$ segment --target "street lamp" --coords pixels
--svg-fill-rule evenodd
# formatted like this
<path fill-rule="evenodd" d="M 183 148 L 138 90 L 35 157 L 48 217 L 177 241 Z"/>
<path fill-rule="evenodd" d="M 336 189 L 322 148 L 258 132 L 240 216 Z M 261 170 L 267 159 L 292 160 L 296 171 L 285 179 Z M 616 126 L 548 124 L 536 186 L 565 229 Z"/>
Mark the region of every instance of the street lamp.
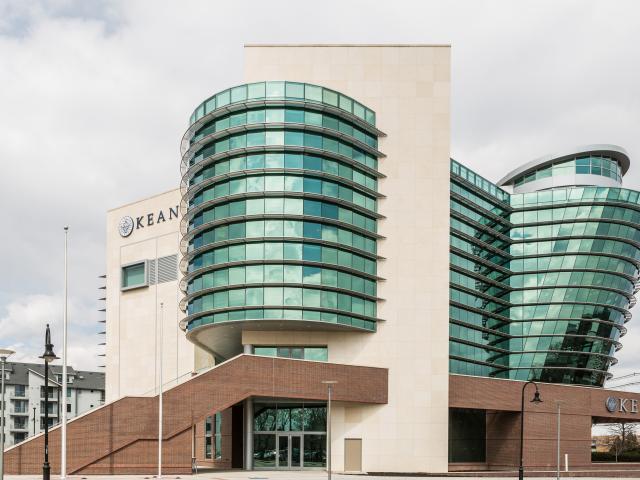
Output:
<path fill-rule="evenodd" d="M 1 402 L 0 425 L 0 480 L 3 480 L 4 472 L 4 460 L 3 456 L 4 446 L 5 414 L 5 371 L 6 359 L 15 352 L 9 349 L 0 349 L 1 376 L 0 398 Z"/>
<path fill-rule="evenodd" d="M 322 384 L 326 384 L 328 388 L 327 418 L 327 468 L 328 480 L 331 480 L 332 471 L 331 466 L 331 405 L 333 385 L 337 384 L 338 382 L 334 380 L 326 380 L 321 382 Z"/>
<path fill-rule="evenodd" d="M 561 406 L 564 402 L 560 400 L 556 401 L 557 409 L 557 473 L 557 480 L 560 480 L 560 463 L 561 453 Z"/>
<path fill-rule="evenodd" d="M 538 404 L 542 402 L 538 388 L 538 385 L 533 381 L 529 381 L 524 384 L 522 389 L 521 404 L 521 419 L 520 442 L 520 452 L 519 475 L 519 480 L 523 480 L 524 476 L 523 461 L 524 427 L 524 395 L 526 387 L 530 384 L 534 385 L 536 389 L 533 399 L 529 402 Z"/>
<path fill-rule="evenodd" d="M 44 361 L 44 393 L 45 397 L 44 408 L 44 421 L 45 425 L 44 446 L 43 480 L 50 480 L 50 466 L 48 456 L 48 410 L 49 406 L 48 385 L 49 382 L 48 377 L 49 363 L 52 362 L 58 358 L 53 351 L 53 345 L 51 342 L 51 338 L 49 325 L 47 323 L 45 337 L 45 351 L 41 357 Z"/>

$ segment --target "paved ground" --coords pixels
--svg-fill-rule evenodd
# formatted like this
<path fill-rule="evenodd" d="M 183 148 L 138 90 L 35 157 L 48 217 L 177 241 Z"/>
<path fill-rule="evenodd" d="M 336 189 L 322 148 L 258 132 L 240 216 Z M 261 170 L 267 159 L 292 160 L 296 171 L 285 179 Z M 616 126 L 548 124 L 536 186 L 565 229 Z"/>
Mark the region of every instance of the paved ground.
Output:
<path fill-rule="evenodd" d="M 327 473 L 323 471 L 304 472 L 298 471 L 283 472 L 261 471 L 246 472 L 242 471 L 231 471 L 229 472 L 213 472 L 201 473 L 196 476 L 184 475 L 180 476 L 172 475 L 163 476 L 161 480 L 282 480 L 327 480 Z M 457 477 L 418 477 L 388 476 L 348 475 L 332 474 L 332 480 L 397 480 L 423 478 L 428 478 L 432 480 L 450 480 Z M 66 477 L 70 480 L 156 480 L 156 476 L 140 476 L 136 475 L 126 476 L 121 475 L 117 476 L 88 475 L 84 476 L 73 475 Z M 4 475 L 5 480 L 42 480 L 42 475 Z M 602 476 L 600 477 L 581 477 L 581 480 L 602 480 L 613 477 Z M 518 478 L 516 476 L 498 478 L 484 477 L 480 480 L 506 480 L 510 478 Z M 52 475 L 51 480 L 59 480 L 58 476 Z M 470 480 L 478 477 L 463 477 Z M 531 480 L 536 477 L 527 477 L 526 480 Z"/>

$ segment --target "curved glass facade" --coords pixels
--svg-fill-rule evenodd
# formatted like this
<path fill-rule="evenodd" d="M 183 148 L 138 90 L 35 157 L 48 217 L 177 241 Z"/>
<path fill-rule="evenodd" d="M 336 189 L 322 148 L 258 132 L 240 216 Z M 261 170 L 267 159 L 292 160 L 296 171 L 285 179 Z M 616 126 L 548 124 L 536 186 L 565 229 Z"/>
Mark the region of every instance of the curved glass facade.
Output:
<path fill-rule="evenodd" d="M 276 81 L 259 82 L 236 86 L 215 94 L 203 102 L 195 109 L 190 118 L 190 124 L 193 124 L 213 111 L 220 110 L 229 105 L 245 102 L 264 100 L 277 100 L 284 99 L 292 101 L 302 101 L 337 108 L 374 126 L 375 126 L 375 113 L 363 105 L 353 99 L 333 90 L 320 86 L 296 82 Z"/>
<path fill-rule="evenodd" d="M 598 175 L 610 178 L 621 184 L 622 180 L 622 170 L 620 164 L 612 158 L 604 156 L 590 155 L 586 156 L 579 156 L 570 160 L 559 161 L 528 172 L 514 179 L 514 184 L 516 187 L 532 181 L 554 176 L 565 175 L 585 174 Z"/>
<path fill-rule="evenodd" d="M 184 324 L 188 332 L 207 325 L 236 321 L 286 321 L 319 322 L 354 330 L 375 331 L 377 294 L 377 235 L 378 159 L 382 155 L 377 149 L 379 132 L 375 127 L 375 113 L 359 103 L 337 92 L 317 86 L 292 82 L 261 82 L 232 88 L 213 96 L 198 107 L 191 118 L 191 125 L 183 140 L 183 212 L 182 236 L 184 305 L 188 311 Z"/>
<path fill-rule="evenodd" d="M 640 217 L 640 193 L 620 188 L 596 187 L 565 187 L 523 194 L 510 194 L 496 187 L 456 162 L 451 163 L 450 372 L 515 379 L 602 386 L 625 331 L 624 325 L 630 318 L 629 308 L 634 305 L 640 255 L 640 231 L 636 228 Z"/>

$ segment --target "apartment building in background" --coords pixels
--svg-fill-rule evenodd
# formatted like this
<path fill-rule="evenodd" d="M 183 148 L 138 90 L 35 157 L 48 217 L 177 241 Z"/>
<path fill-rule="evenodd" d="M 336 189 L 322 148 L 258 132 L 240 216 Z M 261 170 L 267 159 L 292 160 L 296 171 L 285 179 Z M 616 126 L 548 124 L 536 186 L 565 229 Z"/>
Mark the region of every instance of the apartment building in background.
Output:
<path fill-rule="evenodd" d="M 19 443 L 32 436 L 44 431 L 44 413 L 45 389 L 44 368 L 43 364 L 11 362 L 7 362 L 5 369 L 5 444 L 9 446 Z M 103 372 L 79 371 L 70 366 L 67 368 L 68 381 L 66 389 L 67 401 L 67 418 L 71 419 L 105 403 L 105 376 Z M 48 390 L 49 404 L 48 418 L 50 427 L 58 424 L 61 418 L 62 367 L 58 365 L 50 365 Z"/>

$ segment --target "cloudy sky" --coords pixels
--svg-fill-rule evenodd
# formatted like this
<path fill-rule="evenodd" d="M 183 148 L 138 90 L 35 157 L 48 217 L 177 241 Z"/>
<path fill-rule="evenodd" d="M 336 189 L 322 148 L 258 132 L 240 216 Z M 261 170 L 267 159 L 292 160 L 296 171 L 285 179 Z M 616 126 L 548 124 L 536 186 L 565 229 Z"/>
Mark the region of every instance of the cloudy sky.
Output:
<path fill-rule="evenodd" d="M 52 323 L 55 345 L 60 346 L 62 309 L 63 225 L 70 224 L 70 361 L 78 368 L 94 368 L 98 365 L 99 275 L 105 272 L 105 210 L 177 186 L 179 178 L 179 142 L 192 109 L 209 94 L 241 81 L 243 43 L 450 43 L 452 47 L 452 156 L 494 181 L 518 163 L 579 144 L 612 143 L 626 147 L 632 158 L 632 167 L 625 180 L 626 186 L 640 188 L 640 168 L 633 165 L 640 152 L 640 5 L 634 1 L 401 1 L 271 1 L 0 0 L 0 197 L 3 213 L 0 240 L 0 344 L 20 351 L 14 358 L 29 361 L 41 353 L 45 323 Z M 615 374 L 640 370 L 640 323 L 632 320 Z"/>

